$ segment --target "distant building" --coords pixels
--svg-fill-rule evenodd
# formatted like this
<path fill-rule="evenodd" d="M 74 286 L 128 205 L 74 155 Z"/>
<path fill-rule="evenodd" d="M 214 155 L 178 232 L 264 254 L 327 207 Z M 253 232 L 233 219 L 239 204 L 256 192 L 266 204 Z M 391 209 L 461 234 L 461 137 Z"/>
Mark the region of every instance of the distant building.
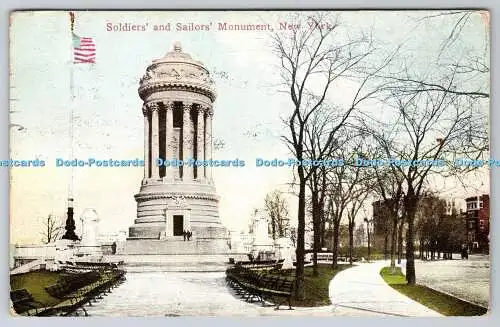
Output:
<path fill-rule="evenodd" d="M 387 255 L 389 250 L 390 244 L 390 236 L 392 229 L 392 220 L 393 222 L 392 214 L 390 208 L 396 201 L 392 199 L 388 199 L 386 200 L 379 200 L 372 203 L 372 207 L 373 217 L 372 215 L 373 230 L 371 234 L 371 245 L 376 248 L 383 252 Z"/>
<path fill-rule="evenodd" d="M 367 238 L 367 233 L 365 224 L 360 224 L 355 227 L 354 233 L 354 237 L 353 244 L 354 242 L 354 247 L 367 247 L 368 243 Z"/>
<path fill-rule="evenodd" d="M 485 252 L 489 252 L 489 220 L 490 216 L 489 205 L 489 194 L 484 194 L 482 195 L 469 197 L 465 199 L 466 203 L 466 224 L 467 244 L 470 251 Z"/>
<path fill-rule="evenodd" d="M 371 240 L 372 246 L 382 251 L 387 254 L 390 249 L 390 245 L 392 229 L 392 213 L 390 209 L 395 203 L 393 199 L 384 200 L 379 200 L 372 203 L 373 211 L 373 232 Z M 450 217 L 457 214 L 456 201 L 452 198 L 447 198 L 426 193 L 422 195 L 419 201 L 415 217 L 415 225 L 418 226 L 418 221 L 426 219 L 433 214 Z M 403 238 L 405 237 L 406 231 L 403 229 Z M 403 202 L 399 207 L 403 208 Z"/>
<path fill-rule="evenodd" d="M 394 202 L 391 198 L 386 200 L 379 200 L 372 203 L 373 211 L 373 224 L 374 234 L 378 236 L 384 236 L 390 232 L 392 219 L 390 209 L 389 209 Z"/>

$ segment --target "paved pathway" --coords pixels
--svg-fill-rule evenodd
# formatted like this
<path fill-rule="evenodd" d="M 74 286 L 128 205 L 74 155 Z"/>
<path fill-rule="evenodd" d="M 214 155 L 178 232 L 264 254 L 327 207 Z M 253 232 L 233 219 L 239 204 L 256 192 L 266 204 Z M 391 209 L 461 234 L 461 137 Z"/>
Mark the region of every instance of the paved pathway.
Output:
<path fill-rule="evenodd" d="M 379 273 L 382 268 L 388 265 L 388 261 L 379 261 L 372 263 L 360 263 L 358 266 L 339 272 L 332 280 L 329 287 L 330 299 L 334 308 L 340 310 L 348 309 L 353 309 L 363 312 L 383 315 L 406 316 L 441 316 L 440 314 L 405 296 L 387 285 Z"/>
<path fill-rule="evenodd" d="M 263 306 L 259 303 L 248 303 L 242 300 L 226 285 L 224 273 L 205 273 L 193 272 L 189 273 L 169 272 L 154 272 L 138 273 L 128 273 L 126 282 L 91 306 L 84 306 L 91 316 L 195 316 L 199 315 L 204 316 L 369 316 L 378 315 L 371 312 L 348 308 L 335 308 L 331 305 L 327 306 L 310 308 L 302 308 L 294 307 L 294 310 L 287 310 L 284 304 L 279 311 L 274 310 L 274 306 Z"/>
<path fill-rule="evenodd" d="M 99 301 L 91 306 L 86 305 L 86 309 L 91 316 L 217 316 L 364 316 L 404 315 L 413 316 L 434 316 L 438 314 L 398 293 L 386 284 L 379 275 L 380 269 L 384 266 L 384 262 L 368 263 L 362 263 L 339 273 L 330 283 L 330 297 L 333 305 L 311 308 L 294 308 L 294 310 L 274 310 L 273 306 L 263 306 L 259 303 L 248 303 L 243 301 L 226 285 L 224 273 L 207 273 L 193 272 L 189 273 L 169 272 L 128 272 L 126 282 Z"/>

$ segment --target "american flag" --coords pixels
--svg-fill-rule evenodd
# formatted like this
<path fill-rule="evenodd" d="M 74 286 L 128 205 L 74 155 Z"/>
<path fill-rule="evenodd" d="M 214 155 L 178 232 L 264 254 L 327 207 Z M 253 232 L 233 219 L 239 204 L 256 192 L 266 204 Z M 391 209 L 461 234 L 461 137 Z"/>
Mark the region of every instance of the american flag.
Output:
<path fill-rule="evenodd" d="M 73 33 L 72 35 L 73 43 L 73 63 L 95 63 L 96 53 L 96 46 L 93 38 L 89 37 L 80 37 Z"/>

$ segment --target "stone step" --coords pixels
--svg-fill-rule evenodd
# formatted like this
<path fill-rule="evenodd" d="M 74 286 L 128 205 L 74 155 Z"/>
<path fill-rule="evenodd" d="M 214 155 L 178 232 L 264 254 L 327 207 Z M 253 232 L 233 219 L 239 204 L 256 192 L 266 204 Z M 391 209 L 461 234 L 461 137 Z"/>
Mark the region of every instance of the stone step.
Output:
<path fill-rule="evenodd" d="M 229 265 L 229 258 L 232 258 L 236 261 L 241 261 L 247 259 L 246 254 L 230 253 L 225 254 L 213 254 L 201 255 L 197 254 L 161 255 L 111 255 L 105 256 L 105 260 L 110 262 L 123 261 L 125 264 L 125 269 L 129 272 L 159 272 L 164 271 L 187 272 L 196 272 L 201 271 L 205 272 L 212 271 L 225 271 Z"/>
<path fill-rule="evenodd" d="M 167 254 L 224 254 L 229 252 L 229 247 L 226 239 L 193 239 L 189 241 L 167 239 L 167 240 L 135 239 L 128 238 L 125 247 L 125 253 L 131 255 Z"/>

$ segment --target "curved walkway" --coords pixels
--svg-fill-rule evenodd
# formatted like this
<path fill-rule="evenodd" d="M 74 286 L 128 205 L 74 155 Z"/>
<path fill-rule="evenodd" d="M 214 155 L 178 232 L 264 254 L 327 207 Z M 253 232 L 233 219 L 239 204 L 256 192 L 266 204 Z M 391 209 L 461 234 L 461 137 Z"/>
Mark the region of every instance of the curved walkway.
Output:
<path fill-rule="evenodd" d="M 224 272 L 211 273 L 193 272 L 188 273 L 170 272 L 128 272 L 126 282 L 91 306 L 84 307 L 91 316 L 245 316 L 257 317 L 262 316 L 347 316 L 356 317 L 397 315 L 412 316 L 440 316 L 437 313 L 413 301 L 394 290 L 383 281 L 379 274 L 380 269 L 384 266 L 384 261 L 375 263 L 361 263 L 357 266 L 340 272 L 332 279 L 329 285 L 331 305 L 309 308 L 294 307 L 294 310 L 286 310 L 286 305 L 277 311 L 271 306 L 263 306 L 259 303 L 248 303 L 240 299 L 226 284 Z"/>
<path fill-rule="evenodd" d="M 387 284 L 379 274 L 382 268 L 389 265 L 389 261 L 378 261 L 373 263 L 362 263 L 352 268 L 341 271 L 331 280 L 329 287 L 329 295 L 333 308 L 342 310 L 348 308 L 378 315 L 411 316 L 440 316 L 442 315 L 409 298 L 395 290 Z"/>

